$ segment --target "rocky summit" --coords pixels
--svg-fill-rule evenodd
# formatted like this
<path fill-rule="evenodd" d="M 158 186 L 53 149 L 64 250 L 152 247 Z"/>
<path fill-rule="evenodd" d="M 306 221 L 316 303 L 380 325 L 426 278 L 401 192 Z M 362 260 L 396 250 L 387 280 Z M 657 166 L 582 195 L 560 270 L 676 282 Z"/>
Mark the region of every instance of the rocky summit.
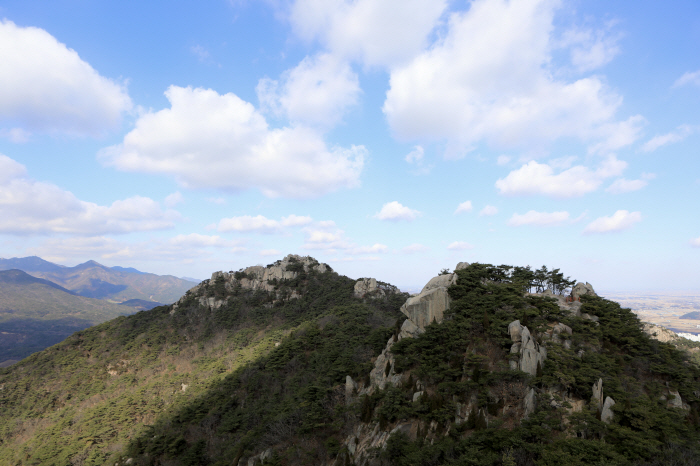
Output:
<path fill-rule="evenodd" d="M 597 295 L 590 283 L 576 283 L 555 270 L 460 262 L 452 272 L 443 270 L 413 296 L 375 278 L 349 279 L 310 257 L 290 255 L 269 265 L 215 273 L 173 303 L 89 328 L 0 372 L 0 463 L 18 465 L 337 465 L 629 465 L 698 464 L 700 460 L 700 368 L 670 339 L 657 329 L 646 329 L 632 312 Z"/>

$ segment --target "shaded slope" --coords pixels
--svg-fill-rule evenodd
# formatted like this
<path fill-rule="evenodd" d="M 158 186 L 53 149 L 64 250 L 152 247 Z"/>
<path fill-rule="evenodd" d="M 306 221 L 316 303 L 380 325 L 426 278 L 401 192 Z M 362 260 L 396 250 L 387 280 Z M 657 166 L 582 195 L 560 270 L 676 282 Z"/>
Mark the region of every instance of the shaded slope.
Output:
<path fill-rule="evenodd" d="M 79 296 L 47 280 L 39 279 L 19 270 L 0 271 L 0 362 L 10 359 L 20 359 L 61 341 L 74 332 L 119 316 L 134 313 L 131 308 Z"/>

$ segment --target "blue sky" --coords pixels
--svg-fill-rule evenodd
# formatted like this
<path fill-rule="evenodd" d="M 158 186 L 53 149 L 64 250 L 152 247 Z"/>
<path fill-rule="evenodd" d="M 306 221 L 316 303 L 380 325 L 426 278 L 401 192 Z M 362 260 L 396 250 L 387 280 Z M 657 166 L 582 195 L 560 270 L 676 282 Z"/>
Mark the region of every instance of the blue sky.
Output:
<path fill-rule="evenodd" d="M 0 8 L 0 257 L 35 255 L 70 266 L 92 258 L 106 265 L 132 266 L 153 273 L 206 278 L 214 271 L 270 263 L 289 253 L 311 255 L 350 277 L 373 276 L 408 289 L 420 288 L 435 273 L 460 261 L 555 267 L 602 290 L 700 290 L 700 163 L 697 149 L 700 136 L 700 7 L 696 1 L 628 2 L 529 0 L 444 1 L 440 0 L 329 0 L 170 2 L 7 1 Z"/>

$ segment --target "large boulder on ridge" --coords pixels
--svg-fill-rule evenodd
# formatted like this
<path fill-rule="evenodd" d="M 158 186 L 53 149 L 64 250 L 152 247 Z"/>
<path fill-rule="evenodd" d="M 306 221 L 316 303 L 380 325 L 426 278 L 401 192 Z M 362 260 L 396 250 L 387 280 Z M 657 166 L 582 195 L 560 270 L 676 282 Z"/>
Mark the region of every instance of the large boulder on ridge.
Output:
<path fill-rule="evenodd" d="M 427 283 L 419 294 L 409 298 L 401 308 L 401 312 L 409 318 L 420 330 L 424 330 L 426 326 L 434 322 L 441 323 L 444 316 L 444 311 L 448 309 L 451 301 L 447 291 L 448 287 L 457 282 L 457 274 L 443 274 L 433 278 Z"/>

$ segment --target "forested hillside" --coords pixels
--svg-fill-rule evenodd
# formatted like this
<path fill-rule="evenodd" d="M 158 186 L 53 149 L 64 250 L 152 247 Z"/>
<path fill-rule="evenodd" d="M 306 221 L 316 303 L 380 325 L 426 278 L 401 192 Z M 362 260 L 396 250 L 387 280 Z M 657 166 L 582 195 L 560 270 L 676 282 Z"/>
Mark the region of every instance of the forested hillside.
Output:
<path fill-rule="evenodd" d="M 462 263 L 430 281 L 419 295 L 410 298 L 387 284 L 372 279 L 350 280 L 309 258 L 290 256 L 272 265 L 213 275 L 175 303 L 92 327 L 0 373 L 0 464 L 142 465 L 339 465 L 608 465 L 697 464 L 700 460 L 700 369 L 673 346 L 648 338 L 634 313 L 596 295 L 589 284 L 575 284 L 554 270 Z"/>

